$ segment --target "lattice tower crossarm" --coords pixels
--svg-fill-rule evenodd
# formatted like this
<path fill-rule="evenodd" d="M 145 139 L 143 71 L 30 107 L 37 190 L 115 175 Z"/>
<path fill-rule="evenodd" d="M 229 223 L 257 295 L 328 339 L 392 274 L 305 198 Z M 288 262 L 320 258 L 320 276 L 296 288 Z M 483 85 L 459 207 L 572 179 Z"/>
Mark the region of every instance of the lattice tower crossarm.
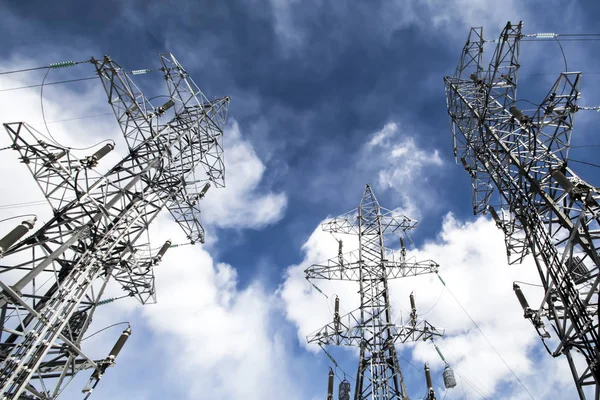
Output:
<path fill-rule="evenodd" d="M 405 325 L 399 326 L 394 323 L 391 315 L 390 296 L 388 285 L 389 279 L 437 272 L 438 264 L 433 261 L 415 262 L 405 259 L 405 251 L 396 254 L 384 246 L 384 234 L 394 232 L 401 233 L 416 226 L 416 222 L 404 216 L 399 216 L 380 206 L 370 186 L 367 185 L 359 207 L 355 210 L 326 222 L 322 225 L 325 231 L 358 235 L 359 247 L 357 251 L 339 255 L 323 264 L 313 265 L 305 271 L 307 279 L 347 280 L 359 282 L 360 307 L 344 316 L 334 315 L 334 321 L 308 337 L 308 342 L 322 345 L 355 346 L 360 348 L 354 399 L 359 400 L 408 399 L 407 393 L 397 355 L 395 345 L 409 341 L 426 340 L 434 336 L 440 336 L 444 333 L 425 321 L 414 320 Z"/>
<path fill-rule="evenodd" d="M 498 227 L 504 231 L 509 263 L 521 262 L 527 254 L 532 254 L 544 291 L 539 304 L 532 309 L 517 284 L 514 288 L 527 318 L 531 320 L 552 356 L 566 355 L 579 397 L 585 399 L 584 387 L 591 387 L 594 399 L 600 399 L 599 330 L 598 313 L 600 222 L 600 195 L 596 187 L 584 181 L 569 166 L 569 151 L 574 115 L 581 108 L 577 105 L 581 72 L 563 72 L 534 112 L 521 111 L 516 105 L 522 23 L 514 25 L 509 22 L 500 35 L 491 63 L 485 69 L 483 62 L 484 41 L 482 28 L 472 28 L 454 76 L 445 77 L 448 111 L 451 118 L 455 154 L 472 178 L 474 214 L 490 212 Z M 577 368 L 572 351 L 582 354 L 585 360 L 585 368 Z M 545 328 L 544 319 L 549 322 L 551 333 Z"/>
<path fill-rule="evenodd" d="M 48 141 L 38 132 L 24 123 L 3 124 L 20 159 L 27 166 L 54 211 L 54 216 L 32 235 L 4 251 L 0 256 L 0 271 L 7 276 L 22 275 L 15 283 L 1 279 L 0 399 L 56 399 L 78 371 L 93 369 L 91 391 L 107 367 L 111 365 L 130 332 L 124 332 L 107 359 L 94 361 L 81 350 L 81 341 L 110 279 L 114 279 L 126 293 L 144 303 L 155 301 L 154 269 L 171 243 L 166 243 L 159 249 L 152 249 L 146 235 L 150 225 L 162 209 L 167 208 L 183 228 L 191 242 L 202 241 L 204 232 L 198 220 L 198 200 L 196 182 L 203 181 L 221 185 L 224 171 L 219 166 L 222 160 L 221 142 L 229 98 L 207 101 L 174 57 L 170 54 L 161 56 L 162 70 L 169 92 L 169 100 L 161 107 L 152 107 L 127 74 L 106 56 L 102 61 L 92 60 L 104 85 L 129 147 L 126 156 L 103 175 L 92 169 L 112 148 L 103 148 L 90 157 L 76 157 L 70 149 Z M 201 164 L 207 173 L 205 178 L 189 180 Z M 43 285 L 48 280 L 49 288 Z"/>

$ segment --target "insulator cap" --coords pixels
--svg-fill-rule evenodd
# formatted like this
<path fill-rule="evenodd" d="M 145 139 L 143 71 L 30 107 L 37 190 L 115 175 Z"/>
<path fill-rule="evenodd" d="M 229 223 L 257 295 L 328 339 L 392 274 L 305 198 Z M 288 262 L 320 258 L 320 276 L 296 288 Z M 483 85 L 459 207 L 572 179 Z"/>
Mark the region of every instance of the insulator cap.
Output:
<path fill-rule="evenodd" d="M 409 297 L 410 297 L 410 299 L 411 309 L 414 310 L 416 309 L 415 300 L 414 294 L 412 292 Z"/>
<path fill-rule="evenodd" d="M 427 388 L 430 389 L 432 389 L 433 388 L 432 381 L 430 373 L 430 370 L 427 364 L 425 362 L 424 367 L 426 378 Z"/>
<path fill-rule="evenodd" d="M 126 330 L 123 331 L 123 332 L 110 352 L 108 358 L 110 361 L 114 361 L 123 347 L 131 333 L 131 328 L 128 326 Z"/>
<path fill-rule="evenodd" d="M 337 332 L 338 331 L 340 330 L 340 325 L 339 306 L 340 302 L 339 297 L 336 296 L 335 300 L 334 313 L 334 326 Z"/>
<path fill-rule="evenodd" d="M 167 251 L 171 246 L 172 243 L 171 240 L 167 240 L 160 249 L 157 254 L 155 258 L 156 263 L 157 262 L 161 261 L 162 258 Z"/>
<path fill-rule="evenodd" d="M 34 225 L 36 220 L 35 218 L 31 220 L 22 221 L 21 224 L 16 227 L 6 235 L 0 239 L 0 256 L 4 253 L 26 234 Z"/>
<path fill-rule="evenodd" d="M 115 146 L 111 143 L 107 143 L 102 147 L 95 152 L 90 158 L 90 164 L 93 164 L 93 166 L 96 166 L 98 161 L 113 150 Z"/>
<path fill-rule="evenodd" d="M 530 308 L 527 301 L 518 284 L 514 283 L 513 284 L 513 290 L 514 290 L 519 302 L 521 305 L 524 311 L 527 312 Z"/>
<path fill-rule="evenodd" d="M 137 70 L 133 70 L 130 72 L 134 75 L 136 75 L 145 74 L 151 72 L 151 70 L 149 69 L 139 69 Z"/>
<path fill-rule="evenodd" d="M 328 379 L 328 384 L 327 399 L 329 400 L 333 400 L 334 377 L 334 373 L 332 369 L 330 368 Z"/>
<path fill-rule="evenodd" d="M 58 160 L 65 156 L 67 152 L 66 150 L 61 150 L 61 151 L 57 153 L 53 153 L 49 155 L 50 160 L 53 162 Z"/>
<path fill-rule="evenodd" d="M 175 103 L 173 99 L 168 100 L 168 101 L 158 108 L 158 113 L 161 114 L 165 112 L 171 108 L 175 105 Z"/>
<path fill-rule="evenodd" d="M 349 382 L 345 379 L 339 384 L 338 395 L 338 399 L 341 400 L 350 400 L 350 396 L 351 386 Z"/>
<path fill-rule="evenodd" d="M 562 188 L 568 193 L 570 193 L 575 187 L 573 183 L 559 170 L 555 170 L 551 172 L 551 175 Z"/>
<path fill-rule="evenodd" d="M 63 68 L 68 67 L 74 66 L 77 64 L 73 61 L 62 61 L 64 62 L 51 63 L 49 67 L 53 69 Z"/>
<path fill-rule="evenodd" d="M 489 206 L 488 209 L 491 215 L 497 226 L 500 226 L 502 223 L 502 221 L 496 211 L 492 206 Z"/>
<path fill-rule="evenodd" d="M 443 374 L 444 385 L 447 389 L 456 387 L 457 384 L 453 370 L 448 366 L 446 366 L 444 370 L 442 376 Z"/>
<path fill-rule="evenodd" d="M 517 119 L 518 121 L 523 122 L 527 119 L 525 115 L 516 107 L 515 106 L 511 106 L 509 109 L 509 111 L 513 117 Z"/>
<path fill-rule="evenodd" d="M 481 85 L 483 82 L 483 80 L 479 78 L 477 74 L 476 73 L 472 73 L 470 76 L 471 80 L 475 83 L 479 85 Z"/>
<path fill-rule="evenodd" d="M 202 189 L 199 194 L 199 198 L 203 198 L 211 186 L 210 183 L 207 182 Z"/>

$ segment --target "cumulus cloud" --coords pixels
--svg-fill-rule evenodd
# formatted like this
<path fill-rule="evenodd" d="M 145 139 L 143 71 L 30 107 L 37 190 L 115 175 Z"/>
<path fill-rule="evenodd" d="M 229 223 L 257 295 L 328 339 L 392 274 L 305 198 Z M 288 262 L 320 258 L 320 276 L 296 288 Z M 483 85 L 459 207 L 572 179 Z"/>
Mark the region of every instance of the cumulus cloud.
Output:
<path fill-rule="evenodd" d="M 159 303 L 142 309 L 143 317 L 158 341 L 165 344 L 161 354 L 178 379 L 184 379 L 188 384 L 185 390 L 188 398 L 246 398 L 253 399 L 276 398 L 300 398 L 301 390 L 296 387 L 287 368 L 289 354 L 284 346 L 285 340 L 273 326 L 278 314 L 271 294 L 256 282 L 244 288 L 238 288 L 236 269 L 227 264 L 215 262 L 204 249 L 188 246 L 172 252 L 156 272 L 159 295 Z"/>

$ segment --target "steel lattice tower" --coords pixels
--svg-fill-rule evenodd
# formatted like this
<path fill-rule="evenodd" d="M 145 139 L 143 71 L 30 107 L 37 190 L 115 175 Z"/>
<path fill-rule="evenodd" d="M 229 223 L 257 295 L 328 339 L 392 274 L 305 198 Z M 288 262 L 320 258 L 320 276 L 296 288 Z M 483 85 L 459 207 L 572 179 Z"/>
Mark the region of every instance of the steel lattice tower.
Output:
<path fill-rule="evenodd" d="M 406 260 L 404 248 L 397 253 L 384 246 L 384 234 L 389 233 L 401 233 L 415 227 L 416 222 L 404 216 L 395 215 L 390 211 L 380 206 L 371 188 L 367 184 L 359 208 L 326 222 L 321 227 L 327 232 L 358 235 L 359 250 L 344 254 L 340 251 L 338 255 L 322 264 L 313 265 L 305 271 L 307 279 L 347 280 L 359 282 L 360 308 L 340 317 L 336 309 L 334 321 L 308 337 L 308 342 L 321 345 L 354 346 L 359 347 L 360 351 L 354 399 L 359 400 L 408 399 L 395 347 L 396 343 L 429 339 L 433 336 L 440 336 L 444 333 L 425 321 L 418 322 L 414 306 L 410 322 L 402 326 L 395 325 L 392 319 L 388 283 L 389 279 L 399 278 L 437 272 L 438 264 L 433 261 L 410 262 Z"/>
<path fill-rule="evenodd" d="M 509 22 L 500 35 L 489 66 L 484 69 L 483 58 L 484 41 L 482 28 L 472 28 L 454 76 L 445 78 L 448 109 L 451 118 L 455 155 L 472 177 L 474 214 L 490 213 L 505 236 L 509 263 L 521 262 L 526 255 L 532 254 L 545 292 L 538 305 L 531 308 L 517 284 L 513 287 L 524 310 L 524 316 L 532 322 L 550 354 L 555 357 L 565 355 L 570 366 L 579 397 L 585 400 L 584 387 L 593 387 L 595 400 L 600 398 L 599 332 L 598 311 L 600 220 L 599 195 L 597 189 L 580 178 L 569 167 L 568 155 L 575 112 L 585 107 L 578 107 L 580 72 L 563 72 L 534 112 L 526 113 L 516 108 L 520 41 L 523 37 L 554 38 L 554 34 L 522 35 L 522 22 L 514 26 Z M 586 364 L 584 368 L 577 368 L 572 351 L 582 354 Z M 544 317 L 552 328 L 552 335 L 545 330 Z"/>
<path fill-rule="evenodd" d="M 150 247 L 147 229 L 162 209 L 167 208 L 184 230 L 190 242 L 203 241 L 204 231 L 200 223 L 198 202 L 204 195 L 210 184 L 224 186 L 224 171 L 222 153 L 222 136 L 229 101 L 228 97 L 210 101 L 205 97 L 171 53 L 160 56 L 161 66 L 168 92 L 168 100 L 160 107 L 153 106 L 123 69 L 106 56 L 101 60 L 91 59 L 102 82 L 129 148 L 125 157 L 104 174 L 95 173 L 94 166 L 114 147 L 108 144 L 89 157 L 78 157 L 69 149 L 50 142 L 24 122 L 4 124 L 21 161 L 27 166 L 54 211 L 53 217 L 32 235 L 5 248 L 0 247 L 1 296 L 0 365 L 0 399 L 55 399 L 78 372 L 87 369 L 93 371 L 87 390 L 89 396 L 107 367 L 111 366 L 130 332 L 126 329 L 106 360 L 93 360 L 81 350 L 81 340 L 111 278 L 118 282 L 126 293 L 144 303 L 155 301 L 154 268 L 170 245 L 168 241 L 158 250 Z M 196 167 L 203 167 L 206 175 L 195 177 Z M 205 186 L 198 190 L 196 185 L 200 180 Z"/>

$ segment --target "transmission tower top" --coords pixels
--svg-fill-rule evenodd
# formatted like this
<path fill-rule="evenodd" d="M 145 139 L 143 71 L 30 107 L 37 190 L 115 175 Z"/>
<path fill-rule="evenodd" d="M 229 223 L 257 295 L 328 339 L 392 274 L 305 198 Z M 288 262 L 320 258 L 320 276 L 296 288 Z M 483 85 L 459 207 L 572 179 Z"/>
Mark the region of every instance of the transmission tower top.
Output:
<path fill-rule="evenodd" d="M 322 224 L 322 229 L 329 232 L 358 235 L 359 249 L 343 255 L 341 244 L 337 256 L 321 264 L 312 265 L 305 271 L 307 279 L 347 280 L 359 282 L 360 307 L 344 316 L 339 315 L 339 299 L 336 299 L 333 321 L 307 338 L 309 343 L 316 343 L 320 345 L 351 346 L 359 347 L 360 351 L 354 398 L 360 400 L 372 399 L 383 400 L 393 399 L 404 400 L 408 398 L 395 347 L 396 343 L 423 340 L 442 335 L 443 331 L 424 321 L 418 321 L 414 295 L 410 295 L 412 311 L 410 321 L 404 325 L 396 325 L 392 317 L 388 280 L 391 279 L 437 272 L 438 264 L 431 260 L 417 262 L 406 258 L 406 250 L 403 246 L 398 252 L 385 247 L 384 238 L 386 233 L 402 233 L 416 226 L 416 221 L 381 207 L 370 186 L 366 185 L 359 207 L 339 217 L 334 218 Z M 347 396 L 347 381 L 342 387 Z"/>

